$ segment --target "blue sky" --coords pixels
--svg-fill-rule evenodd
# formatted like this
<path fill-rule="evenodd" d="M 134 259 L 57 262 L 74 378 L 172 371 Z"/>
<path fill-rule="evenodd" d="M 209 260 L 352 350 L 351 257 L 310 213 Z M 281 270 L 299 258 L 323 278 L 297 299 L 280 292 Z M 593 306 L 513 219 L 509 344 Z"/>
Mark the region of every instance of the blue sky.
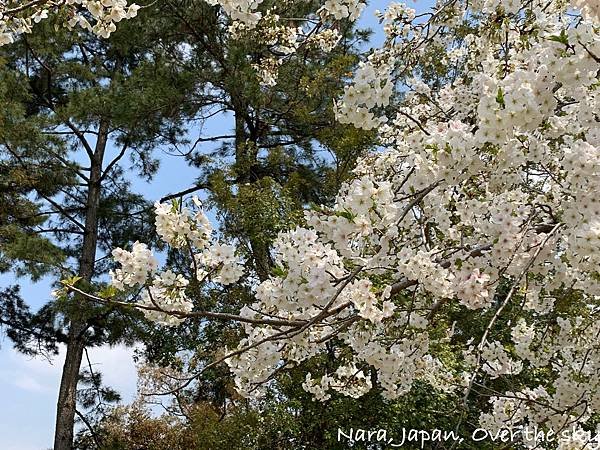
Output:
<path fill-rule="evenodd" d="M 14 351 L 9 340 L 0 334 L 0 397 L 4 403 L 0 409 L 0 450 L 37 450 L 51 448 L 52 444 L 57 393 L 65 350 L 50 361 L 40 358 L 27 357 Z M 105 347 L 90 350 L 89 355 L 95 370 L 103 372 L 105 383 L 118 390 L 126 403 L 134 397 L 136 386 L 136 372 L 132 357 L 134 349 L 122 347 L 109 348 Z M 182 157 L 156 154 L 162 161 L 158 175 L 149 183 L 132 177 L 133 188 L 153 201 L 165 195 L 191 186 L 198 174 L 196 170 L 189 168 Z M 16 280 L 10 275 L 0 275 L 0 289 L 16 283 L 20 284 L 23 296 L 35 310 L 48 301 L 52 287 L 52 279 L 43 279 L 35 284 L 25 278 Z M 227 117 L 218 116 L 204 127 L 204 136 L 224 134 L 231 130 L 232 124 Z M 374 19 L 373 12 L 377 9 L 383 9 L 389 2 L 385 0 L 371 1 L 363 15 L 362 24 L 377 30 L 379 26 Z M 429 0 L 408 3 L 422 11 L 433 3 Z M 380 32 L 373 37 L 373 45 L 377 45 L 383 40 Z"/>
<path fill-rule="evenodd" d="M 4 404 L 0 409 L 0 450 L 37 450 L 51 448 L 52 442 L 57 394 L 64 357 L 64 347 L 58 356 L 49 361 L 43 358 L 33 358 L 15 352 L 12 348 L 10 340 L 0 333 L 0 397 Z M 120 346 L 113 348 L 106 347 L 93 349 L 89 351 L 94 370 L 103 372 L 104 382 L 116 389 L 122 394 L 124 402 L 132 400 L 136 387 L 136 372 L 132 357 L 133 349 Z M 197 174 L 194 170 L 188 167 L 183 158 L 175 157 L 165 157 L 159 173 L 151 183 L 146 183 L 140 180 L 132 180 L 136 190 L 151 199 L 156 200 L 165 194 L 189 187 Z M 16 279 L 12 275 L 4 274 L 0 276 L 0 289 L 13 284 L 20 284 L 23 298 L 36 310 L 49 300 L 53 279 L 45 278 L 36 283 L 26 278 Z"/>

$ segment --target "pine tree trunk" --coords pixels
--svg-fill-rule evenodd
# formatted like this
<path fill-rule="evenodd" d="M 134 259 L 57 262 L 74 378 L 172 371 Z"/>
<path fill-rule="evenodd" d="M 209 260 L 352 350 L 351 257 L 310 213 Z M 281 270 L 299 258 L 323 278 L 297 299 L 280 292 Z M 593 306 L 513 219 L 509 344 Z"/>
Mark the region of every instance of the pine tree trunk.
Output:
<path fill-rule="evenodd" d="M 57 406 L 57 412 L 54 445 L 54 450 L 68 450 L 72 449 L 74 433 L 74 420 L 76 405 L 76 401 L 77 383 L 79 375 L 79 370 L 85 345 L 80 332 L 85 331 L 85 326 L 81 324 L 72 323 L 69 332 L 66 355 L 62 373 L 59 395 Z"/>
<path fill-rule="evenodd" d="M 87 324 L 76 305 L 70 325 L 66 352 L 58 398 L 54 446 L 54 450 L 72 450 L 73 444 L 77 387 L 79 376 L 79 371 L 86 344 L 85 335 Z M 108 127 L 105 121 L 101 119 L 98 130 L 98 138 L 93 155 L 90 159 L 91 166 L 86 203 L 85 220 L 85 227 L 79 264 L 79 275 L 85 282 L 90 282 L 94 275 L 98 234 L 98 214 L 101 192 L 101 181 L 103 161 L 108 137 Z M 74 301 L 79 302 L 84 300 L 75 296 Z"/>
<path fill-rule="evenodd" d="M 239 100 L 235 100 L 235 135 L 237 180 L 241 184 L 256 181 L 253 177 L 252 169 L 257 162 L 257 158 L 258 130 L 252 130 L 249 135 L 246 131 L 244 112 L 246 108 Z M 265 281 L 269 277 L 271 266 L 269 255 L 269 247 L 258 239 L 250 237 L 250 245 L 253 256 L 256 273 L 260 281 Z"/>

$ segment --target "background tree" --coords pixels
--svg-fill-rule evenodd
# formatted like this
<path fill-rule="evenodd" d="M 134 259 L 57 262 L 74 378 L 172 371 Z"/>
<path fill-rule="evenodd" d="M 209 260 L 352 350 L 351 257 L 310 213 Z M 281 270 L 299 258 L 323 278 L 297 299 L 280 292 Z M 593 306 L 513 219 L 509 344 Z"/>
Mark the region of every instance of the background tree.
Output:
<path fill-rule="evenodd" d="M 108 41 L 88 32 L 55 32 L 52 19 L 38 24 L 31 35 L 21 36 L 14 44 L 4 47 L 3 75 L 17 112 L 3 124 L 2 147 L 7 194 L 19 193 L 22 204 L 6 209 L 2 255 L 10 268 L 31 276 L 48 273 L 75 281 L 82 287 L 98 286 L 111 263 L 105 258 L 110 249 L 138 239 L 148 240 L 147 233 L 151 219 L 147 201 L 131 191 L 122 162 L 129 156 L 141 176 L 150 179 L 158 167 L 150 151 L 159 144 L 185 145 L 184 135 L 196 124 L 199 130 L 211 115 L 232 113 L 233 131 L 227 138 L 201 136 L 186 155 L 202 171 L 198 181 L 187 193 L 204 187 L 216 214 L 224 221 L 223 234 L 246 243 L 250 261 L 263 279 L 270 273 L 268 245 L 280 229 L 298 221 L 300 208 L 310 202 L 327 202 L 353 165 L 354 158 L 370 143 L 369 134 L 346 127 L 331 128 L 333 121 L 331 105 L 344 77 L 357 60 L 352 46 L 362 35 L 354 36 L 350 24 L 343 24 L 344 45 L 333 55 L 308 46 L 303 56 L 293 60 L 276 89 L 259 85 L 252 63 L 274 52 L 274 46 L 256 47 L 251 39 L 231 39 L 218 7 L 174 2 L 165 7 L 148 8 L 138 20 L 124 23 Z M 87 389 L 100 390 L 99 376 L 89 369 L 79 372 L 86 347 L 122 341 L 133 342 L 137 316 L 109 307 L 91 304 L 76 294 L 50 302 L 34 314 L 13 289 L 4 293 L 2 315 L 8 333 L 20 350 L 35 353 L 41 346 L 55 352 L 57 343 L 66 343 L 67 350 L 58 401 L 55 449 L 69 448 L 72 438 L 78 378 L 87 384 L 79 396 L 85 406 Z M 235 290 L 203 299 L 237 311 L 244 303 L 243 292 Z M 215 153 L 207 155 L 198 143 L 226 141 Z M 183 339 L 187 348 L 198 343 L 196 327 Z M 289 12 L 300 13 L 309 6 L 292 5 Z M 41 242 L 50 252 L 39 262 Z M 165 342 L 163 337 L 156 346 L 164 357 Z M 13 181 L 24 172 L 30 178 Z M 212 329 L 215 338 L 223 332 Z"/>
<path fill-rule="evenodd" d="M 271 273 L 270 246 L 279 231 L 303 222 L 302 210 L 309 204 L 330 204 L 341 184 L 350 174 L 356 158 L 372 146 L 372 133 L 335 123 L 332 102 L 340 93 L 347 75 L 359 62 L 358 51 L 369 33 L 356 31 L 350 22 L 339 22 L 342 39 L 337 49 L 330 53 L 308 46 L 280 67 L 277 86 L 263 86 L 256 75 L 255 62 L 272 56 L 276 45 L 258 45 L 253 35 L 240 38 L 233 38 L 228 29 L 230 22 L 224 19 L 219 9 L 201 3 L 171 2 L 161 12 L 173 35 L 184 36 L 186 55 L 172 54 L 170 60 L 184 70 L 196 74 L 199 82 L 205 83 L 211 88 L 190 99 L 190 104 L 214 104 L 214 109 L 201 109 L 196 117 L 198 125 L 190 124 L 191 134 L 198 135 L 182 153 L 200 173 L 196 183 L 183 191 L 165 196 L 162 201 L 180 200 L 196 192 L 207 197 L 207 204 L 219 223 L 219 231 L 224 238 L 240 242 L 250 268 L 263 280 Z M 212 323 L 189 323 L 172 330 L 159 329 L 153 339 L 145 342 L 148 361 L 175 366 L 181 364 L 177 353 L 197 349 L 193 364 L 198 368 L 210 364 L 225 345 L 233 345 L 240 337 L 235 327 Z M 234 402 L 234 393 L 227 372 L 220 367 L 205 373 L 180 394 L 186 402 L 214 405 L 224 415 Z M 211 309 L 227 313 L 236 313 L 251 300 L 251 293 L 242 285 L 208 293 L 199 291 L 194 300 L 198 309 Z M 204 121 L 216 114 L 222 116 L 232 129 L 216 136 L 202 135 Z M 316 2 L 291 2 L 280 14 L 299 18 L 316 7 Z M 171 253 L 169 262 L 193 277 L 191 259 Z M 290 390 L 279 395 L 279 401 L 296 393 Z M 325 431 L 316 423 L 313 437 Z M 303 402 L 312 402 L 304 395 L 297 408 L 302 409 Z M 278 2 L 263 5 L 266 10 Z M 266 431 L 260 427 L 255 433 Z"/>

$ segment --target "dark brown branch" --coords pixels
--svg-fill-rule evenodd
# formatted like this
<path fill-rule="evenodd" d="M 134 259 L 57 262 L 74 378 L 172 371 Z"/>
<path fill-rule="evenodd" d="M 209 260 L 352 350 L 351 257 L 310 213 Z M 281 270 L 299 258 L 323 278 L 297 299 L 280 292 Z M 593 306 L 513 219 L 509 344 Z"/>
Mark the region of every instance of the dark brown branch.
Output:
<path fill-rule="evenodd" d="M 207 183 L 201 183 L 176 193 L 166 195 L 159 200 L 162 203 L 174 199 L 182 197 L 200 190 L 209 190 L 211 186 Z"/>
<path fill-rule="evenodd" d="M 160 312 L 166 314 L 175 316 L 181 318 L 201 318 L 249 323 L 260 325 L 282 326 L 295 327 L 306 325 L 307 321 L 276 319 L 255 319 L 228 313 L 221 313 L 206 311 L 194 311 L 190 312 L 174 311 L 165 310 L 157 306 L 150 306 L 105 299 L 93 295 L 73 286 L 65 285 L 68 289 L 81 295 L 85 298 L 108 305 L 115 305 L 143 310 Z"/>
<path fill-rule="evenodd" d="M 91 424 L 87 419 L 79 410 L 75 409 L 75 412 L 80 419 L 86 426 L 89 431 L 94 443 L 99 450 L 101 447 L 99 440 Z"/>

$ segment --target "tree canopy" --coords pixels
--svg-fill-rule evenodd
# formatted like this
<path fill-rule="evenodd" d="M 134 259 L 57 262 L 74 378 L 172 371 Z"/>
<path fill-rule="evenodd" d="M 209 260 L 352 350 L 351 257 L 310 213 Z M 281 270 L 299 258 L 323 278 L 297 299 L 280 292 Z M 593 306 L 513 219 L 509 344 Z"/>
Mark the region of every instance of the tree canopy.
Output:
<path fill-rule="evenodd" d="M 68 66 L 74 47 L 64 43 L 86 36 L 94 42 L 96 70 L 77 72 L 86 89 L 74 89 L 72 66 L 64 69 L 65 83 L 50 83 L 52 71 L 39 62 L 22 91 L 25 99 L 8 105 L 6 114 L 33 117 L 31 137 L 7 127 L 7 192 L 16 191 L 18 198 L 0 218 L 0 242 L 6 242 L 6 257 L 22 262 L 22 271 L 35 274 L 41 266 L 79 257 L 79 274 L 62 280 L 56 301 L 67 306 L 71 322 L 67 342 L 81 353 L 71 331 L 81 335 L 83 311 L 144 315 L 147 371 L 145 396 L 172 395 L 172 417 L 151 418 L 142 405 L 112 411 L 78 442 L 102 439 L 117 448 L 138 445 L 136 435 L 147 427 L 168 430 L 170 445 L 220 449 L 225 435 L 249 448 L 344 448 L 331 434 L 340 424 L 371 423 L 379 427 L 450 428 L 465 437 L 479 427 L 492 433 L 520 429 L 510 446 L 584 449 L 598 424 L 599 378 L 598 320 L 600 209 L 595 193 L 600 187 L 599 144 L 600 11 L 595 1 L 440 1 L 425 14 L 396 2 L 377 12 L 385 37 L 382 47 L 365 51 L 361 44 L 369 35 L 354 28 L 366 3 L 359 0 L 291 1 L 212 0 L 194 3 L 172 0 L 139 10 L 122 2 L 106 2 L 98 13 L 94 3 L 36 2 L 7 16 L 39 21 L 42 29 L 74 7 L 73 17 L 94 17 L 99 25 L 53 32 L 61 49 L 53 64 Z M 111 216 L 120 206 L 119 200 L 102 207 L 102 170 L 124 176 L 119 164 L 93 167 L 104 148 L 82 143 L 89 125 L 99 137 L 115 127 L 115 142 L 133 150 L 143 174 L 150 176 L 156 167 L 148 152 L 163 141 L 178 149 L 199 172 L 189 189 L 169 194 L 154 204 L 153 219 L 127 222 L 132 231 L 112 237 L 107 230 L 123 230 L 121 222 L 100 222 L 100 210 Z M 53 239 L 39 240 L 38 204 L 31 200 L 32 191 L 49 203 L 61 189 L 62 223 L 84 236 L 67 246 L 57 230 Z M 62 162 L 69 140 L 58 138 L 38 146 L 41 132 L 58 120 L 90 155 L 89 170 Z M 10 336 L 18 341 L 37 319 L 17 300 L 15 289 L 5 292 L 8 322 L 25 323 Z M 231 118 L 231 134 L 203 137 L 202 124 L 219 113 Z M 59 165 L 50 178 L 33 175 L 22 181 L 13 167 L 35 167 L 41 157 Z M 39 242 L 56 249 L 42 263 L 29 256 L 26 242 Z M 30 38 L 16 27 L 11 35 L 23 35 L 7 48 L 21 59 Z M 457 441 L 445 444 L 461 448 L 495 448 L 496 442 Z M 83 217 L 65 215 L 83 193 L 87 201 Z M 17 58 L 8 68 L 7 84 L 29 66 Z M 166 96 L 159 115 L 150 114 L 156 88 Z M 556 438 L 540 443 L 522 430 L 536 428 Z M 95 267 L 96 247 L 112 256 Z M 195 140 L 185 135 L 196 126 L 201 130 Z M 108 284 L 93 280 L 109 270 Z M 148 433 L 153 449 L 165 445 Z M 88 180 L 82 193 L 76 177 Z M 316 418 L 328 407 L 332 416 Z M 406 411 L 408 420 L 393 418 Z M 139 93 L 141 81 L 151 84 Z"/>

